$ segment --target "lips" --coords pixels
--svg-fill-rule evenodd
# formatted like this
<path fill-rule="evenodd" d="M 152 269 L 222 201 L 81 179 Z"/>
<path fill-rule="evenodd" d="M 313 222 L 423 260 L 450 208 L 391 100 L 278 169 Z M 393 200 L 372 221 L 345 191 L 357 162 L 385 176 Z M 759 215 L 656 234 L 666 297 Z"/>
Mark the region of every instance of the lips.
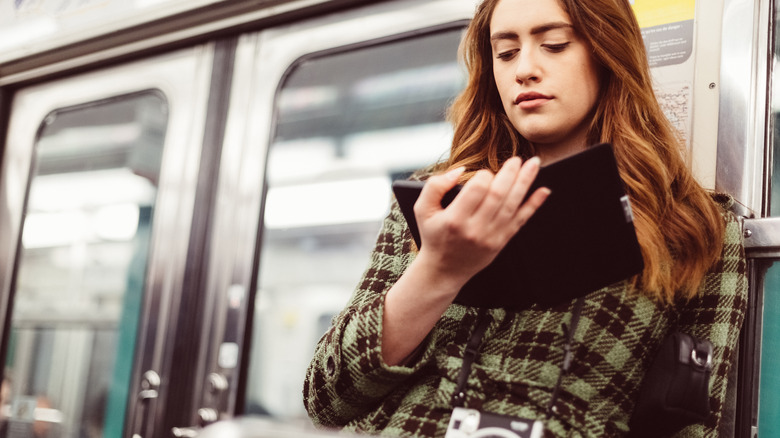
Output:
<path fill-rule="evenodd" d="M 527 109 L 536 107 L 543 104 L 552 99 L 552 97 L 547 95 L 542 94 L 537 92 L 527 92 L 519 94 L 515 99 L 513 104 L 518 105 L 522 108 Z"/>

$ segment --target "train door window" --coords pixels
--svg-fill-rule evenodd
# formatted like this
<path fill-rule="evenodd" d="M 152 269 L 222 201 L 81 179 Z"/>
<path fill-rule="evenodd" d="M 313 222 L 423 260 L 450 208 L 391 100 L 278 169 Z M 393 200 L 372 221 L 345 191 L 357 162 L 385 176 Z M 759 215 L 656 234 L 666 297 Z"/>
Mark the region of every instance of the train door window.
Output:
<path fill-rule="evenodd" d="M 54 111 L 42 123 L 36 143 L 36 165 L 30 185 L 22 236 L 7 358 L 6 383 L 10 392 L 8 436 L 65 437 L 121 436 L 131 376 L 143 292 L 151 224 L 167 121 L 167 103 L 159 93 L 151 92 L 120 97 L 88 105 Z"/>
<path fill-rule="evenodd" d="M 246 412 L 267 414 L 287 419 L 304 417 L 301 399 L 302 382 L 316 342 L 328 327 L 331 318 L 343 308 L 360 278 L 391 199 L 391 181 L 447 157 L 452 134 L 444 120 L 447 105 L 465 84 L 464 74 L 455 57 L 463 28 L 458 27 L 379 44 L 304 58 L 290 68 L 275 100 L 275 132 L 270 146 L 266 173 L 267 189 L 248 381 L 246 391 Z"/>
<path fill-rule="evenodd" d="M 780 436 L 780 376 L 776 371 L 780 361 L 780 287 L 780 261 L 762 261 L 761 266 L 769 266 L 760 270 L 765 273 L 757 286 L 761 288 L 759 292 L 763 302 L 761 320 L 760 365 L 758 401 L 758 436 Z M 778 59 L 780 55 L 779 34 L 776 27 L 772 33 L 775 39 L 774 44 L 770 44 L 774 49 L 771 66 L 771 86 L 769 90 L 770 114 L 769 120 L 770 144 L 768 157 L 770 173 L 768 188 L 768 207 L 766 213 L 772 218 L 767 220 L 776 222 L 780 215 L 780 69 L 778 69 Z M 770 239 L 771 251 L 773 259 L 777 253 L 778 238 L 776 234 Z M 772 4 L 776 18 L 780 12 L 776 5 Z M 777 20 L 770 20 L 777 27 Z"/>
<path fill-rule="evenodd" d="M 778 65 L 780 62 L 780 33 L 776 27 L 772 33 L 775 39 L 774 44 L 769 46 L 774 48 L 774 52 L 770 68 L 770 75 L 769 104 L 770 109 L 769 122 L 770 140 L 769 156 L 771 160 L 770 166 L 769 213 L 771 217 L 780 217 L 780 69 Z M 775 20 L 770 21 L 777 26 L 777 19 L 780 18 L 780 8 L 776 4 L 772 3 L 774 9 Z"/>

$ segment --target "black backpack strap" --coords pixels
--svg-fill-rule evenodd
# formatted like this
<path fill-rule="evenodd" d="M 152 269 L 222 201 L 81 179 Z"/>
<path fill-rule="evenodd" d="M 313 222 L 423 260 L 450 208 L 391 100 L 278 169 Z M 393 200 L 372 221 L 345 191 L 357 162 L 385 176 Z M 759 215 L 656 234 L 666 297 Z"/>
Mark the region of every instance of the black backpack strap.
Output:
<path fill-rule="evenodd" d="M 462 407 L 465 399 L 465 389 L 472 365 L 475 359 L 483 337 L 492 318 L 487 317 L 487 312 L 485 308 L 480 308 L 477 318 L 477 324 L 466 346 L 462 362 L 462 366 L 458 377 L 456 389 L 452 397 L 452 403 L 453 407 Z"/>
<path fill-rule="evenodd" d="M 564 332 L 566 339 L 564 346 L 564 356 L 560 367 L 561 369 L 558 379 L 552 393 L 552 395 L 547 407 L 546 412 L 548 418 L 556 409 L 555 405 L 558 399 L 563 376 L 569 373 L 573 356 L 572 349 L 574 335 L 579 322 L 584 304 L 584 297 L 580 297 L 575 301 L 569 328 L 564 325 Z"/>

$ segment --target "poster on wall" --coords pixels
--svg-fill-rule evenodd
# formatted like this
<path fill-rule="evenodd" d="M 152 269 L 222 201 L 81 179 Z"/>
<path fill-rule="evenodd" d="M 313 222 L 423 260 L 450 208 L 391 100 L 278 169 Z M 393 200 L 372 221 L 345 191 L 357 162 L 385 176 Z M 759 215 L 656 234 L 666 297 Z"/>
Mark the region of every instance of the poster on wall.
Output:
<path fill-rule="evenodd" d="M 695 0 L 632 0 L 632 5 L 642 31 L 649 62 L 653 75 L 655 92 L 665 114 L 676 128 L 680 131 L 687 141 L 691 139 L 692 107 L 694 72 Z"/>

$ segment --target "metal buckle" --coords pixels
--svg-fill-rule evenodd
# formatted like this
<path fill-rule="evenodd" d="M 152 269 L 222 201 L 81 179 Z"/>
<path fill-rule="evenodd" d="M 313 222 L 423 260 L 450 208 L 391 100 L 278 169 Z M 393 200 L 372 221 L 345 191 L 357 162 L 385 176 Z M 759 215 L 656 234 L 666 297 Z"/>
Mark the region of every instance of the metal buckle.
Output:
<path fill-rule="evenodd" d="M 698 351 L 694 348 L 691 351 L 691 358 L 694 364 L 700 367 L 707 369 L 711 369 L 712 363 L 712 354 L 708 352 L 704 352 L 703 357 L 700 356 Z"/>

